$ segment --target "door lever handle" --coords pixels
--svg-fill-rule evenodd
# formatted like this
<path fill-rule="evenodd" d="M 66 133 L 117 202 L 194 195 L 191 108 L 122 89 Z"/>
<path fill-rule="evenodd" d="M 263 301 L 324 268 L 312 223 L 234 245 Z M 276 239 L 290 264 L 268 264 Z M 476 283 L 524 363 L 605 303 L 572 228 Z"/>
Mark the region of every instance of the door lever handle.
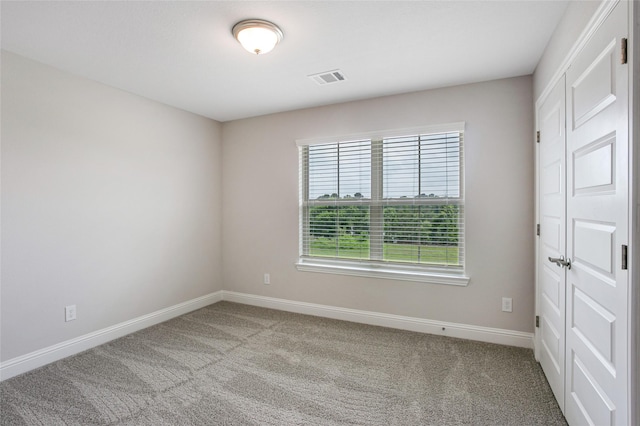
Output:
<path fill-rule="evenodd" d="M 572 260 L 568 259 L 565 260 L 564 256 L 559 256 L 561 257 L 557 258 L 548 257 L 548 260 L 553 263 L 560 267 L 566 267 L 567 269 L 571 269 L 571 261 Z"/>

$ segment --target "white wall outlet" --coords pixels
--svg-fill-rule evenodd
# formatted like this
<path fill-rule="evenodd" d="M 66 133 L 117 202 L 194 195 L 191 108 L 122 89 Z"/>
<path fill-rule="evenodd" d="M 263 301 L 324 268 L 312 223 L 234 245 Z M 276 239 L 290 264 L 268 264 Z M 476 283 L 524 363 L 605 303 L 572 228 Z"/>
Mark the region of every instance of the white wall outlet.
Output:
<path fill-rule="evenodd" d="M 512 298 L 504 297 L 502 299 L 502 311 L 505 312 L 512 312 Z"/>
<path fill-rule="evenodd" d="M 265 273 L 264 276 L 264 283 L 265 285 L 269 285 L 270 283 L 270 275 L 269 273 Z"/>
<path fill-rule="evenodd" d="M 71 321 L 76 319 L 76 305 L 70 305 L 65 307 L 65 322 Z"/>

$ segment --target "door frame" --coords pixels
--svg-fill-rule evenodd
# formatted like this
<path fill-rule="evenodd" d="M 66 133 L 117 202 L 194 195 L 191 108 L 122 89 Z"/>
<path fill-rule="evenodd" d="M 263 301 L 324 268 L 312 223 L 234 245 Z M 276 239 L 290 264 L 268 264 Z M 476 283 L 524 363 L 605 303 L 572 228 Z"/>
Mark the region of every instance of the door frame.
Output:
<path fill-rule="evenodd" d="M 629 133 L 630 208 L 629 216 L 631 221 L 630 228 L 630 259 L 631 266 L 630 281 L 631 293 L 629 302 L 630 364 L 630 381 L 629 388 L 631 405 L 631 410 L 629 414 L 630 424 L 640 424 L 640 366 L 637 361 L 640 357 L 640 249 L 640 215 L 640 173 L 634 173 L 640 166 L 640 4 L 634 1 L 629 4 L 629 38 L 631 46 L 628 53 L 628 62 L 631 67 L 629 75 L 630 83 L 629 110 Z"/>

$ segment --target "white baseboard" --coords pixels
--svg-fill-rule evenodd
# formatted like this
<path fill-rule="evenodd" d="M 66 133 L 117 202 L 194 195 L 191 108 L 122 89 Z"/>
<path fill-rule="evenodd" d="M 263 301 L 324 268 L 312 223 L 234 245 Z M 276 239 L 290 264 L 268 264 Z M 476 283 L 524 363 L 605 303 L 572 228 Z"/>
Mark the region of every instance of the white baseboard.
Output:
<path fill-rule="evenodd" d="M 223 291 L 218 291 L 204 296 L 200 297 L 150 313 L 76 338 L 14 358 L 0 364 L 0 381 L 7 379 L 64 358 L 92 348 L 107 342 L 184 314 L 223 300 Z"/>
<path fill-rule="evenodd" d="M 533 348 L 533 333 L 439 321 L 374 312 L 329 306 L 247 294 L 228 291 L 223 291 L 223 300 L 233 302 L 298 313 L 348 321 L 372 325 L 446 336 L 519 347 Z"/>
<path fill-rule="evenodd" d="M 330 306 L 254 295 L 229 291 L 219 291 L 188 301 L 127 321 L 54 345 L 0 363 L 0 381 L 4 380 L 89 349 L 126 335 L 223 300 L 285 311 L 379 326 L 486 342 L 529 348 L 533 347 L 533 333 L 461 324 Z"/>

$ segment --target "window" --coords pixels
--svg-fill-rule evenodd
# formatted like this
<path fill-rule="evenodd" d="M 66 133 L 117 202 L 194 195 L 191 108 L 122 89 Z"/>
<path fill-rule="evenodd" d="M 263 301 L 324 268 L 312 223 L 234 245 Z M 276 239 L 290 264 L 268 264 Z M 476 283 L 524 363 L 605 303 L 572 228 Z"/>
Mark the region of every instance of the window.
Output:
<path fill-rule="evenodd" d="M 463 122 L 432 129 L 384 132 L 380 135 L 366 135 L 338 141 L 299 141 L 301 188 L 300 212 L 301 232 L 299 269 L 373 276 L 390 276 L 401 279 L 429 280 L 439 282 L 465 285 L 469 280 L 464 276 L 463 126 Z"/>

